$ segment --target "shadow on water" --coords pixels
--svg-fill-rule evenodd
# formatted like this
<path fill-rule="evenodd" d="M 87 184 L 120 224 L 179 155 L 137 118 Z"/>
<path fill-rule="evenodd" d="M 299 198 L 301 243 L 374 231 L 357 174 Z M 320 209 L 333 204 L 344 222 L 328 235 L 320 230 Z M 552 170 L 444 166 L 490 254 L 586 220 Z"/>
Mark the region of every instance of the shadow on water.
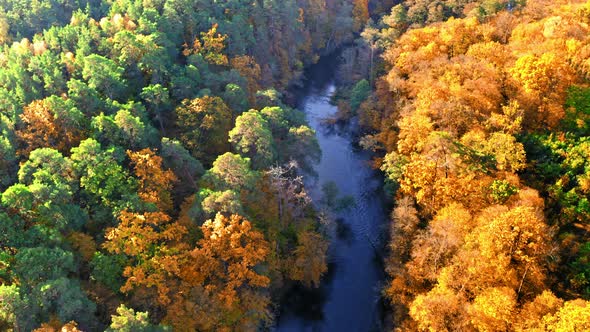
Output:
<path fill-rule="evenodd" d="M 285 98 L 287 103 L 291 106 L 302 110 L 307 97 L 322 99 L 327 97 L 317 93 L 319 91 L 324 88 L 331 82 L 332 82 L 336 71 L 341 62 L 340 51 L 335 51 L 334 53 L 321 57 L 319 61 L 305 70 L 303 78 L 298 83 L 290 87 Z"/>
<path fill-rule="evenodd" d="M 323 307 L 329 295 L 327 289 L 323 287 L 314 288 L 312 287 L 306 287 L 301 284 L 297 283 L 285 294 L 281 306 L 281 313 L 287 313 L 292 314 L 305 321 L 320 321 L 324 319 Z M 336 262 L 332 261 L 328 263 L 328 271 L 322 279 L 322 283 L 329 283 L 334 277 L 338 270 Z"/>
<path fill-rule="evenodd" d="M 321 119 L 321 126 L 318 130 L 323 134 L 327 136 L 337 135 L 338 136 L 351 138 L 350 125 L 339 123 L 341 122 L 331 123 L 330 120 L 332 119 Z M 350 143 L 354 146 L 353 142 Z"/>
<path fill-rule="evenodd" d="M 350 245 L 354 242 L 355 238 L 355 235 L 350 225 L 346 223 L 344 219 L 343 218 L 339 218 L 335 220 L 336 224 L 336 235 L 338 239 Z"/>

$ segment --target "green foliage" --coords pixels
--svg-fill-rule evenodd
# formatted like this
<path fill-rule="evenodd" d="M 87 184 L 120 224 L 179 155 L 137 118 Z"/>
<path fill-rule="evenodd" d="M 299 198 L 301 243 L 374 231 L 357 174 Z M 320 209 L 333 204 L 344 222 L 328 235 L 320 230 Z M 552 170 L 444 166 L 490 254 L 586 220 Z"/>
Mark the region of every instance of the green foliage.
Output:
<path fill-rule="evenodd" d="M 281 93 L 274 89 L 269 89 L 265 90 L 256 92 L 256 103 L 257 107 L 261 108 L 268 107 L 272 107 L 278 105 L 280 105 L 281 101 L 282 95 Z"/>
<path fill-rule="evenodd" d="M 107 58 L 99 55 L 92 54 L 84 58 L 82 73 L 84 79 L 87 80 L 89 87 L 97 90 L 110 99 L 115 99 L 123 95 L 122 93 L 125 89 L 125 82 L 123 78 L 124 69 L 116 64 L 113 60 Z"/>
<path fill-rule="evenodd" d="M 399 154 L 393 151 L 385 155 L 381 169 L 386 175 L 389 180 L 394 183 L 398 183 L 402 177 L 405 170 L 406 165 L 408 162 L 406 157 Z"/>
<path fill-rule="evenodd" d="M 7 247 L 20 247 L 26 244 L 29 239 L 27 239 L 25 231 L 25 223 L 22 219 L 17 216 L 11 217 L 7 213 L 0 211 L 0 243 Z M 1 205 L 8 206 L 8 204 L 5 205 L 4 200 Z M 2 276 L 0 276 L 0 280 L 3 280 Z M 0 266 L 3 265 L 0 262 Z M 0 271 L 2 268 L 0 267 Z"/>
<path fill-rule="evenodd" d="M 577 86 L 572 86 L 568 91 L 568 96 L 566 102 L 566 115 L 563 121 L 564 131 L 576 134 L 578 136 L 586 136 L 590 135 L 590 88 L 586 88 Z"/>
<path fill-rule="evenodd" d="M 77 108 L 83 111 L 87 116 L 96 114 L 99 110 L 106 108 L 106 103 L 101 98 L 99 93 L 96 89 L 89 86 L 86 82 L 76 79 L 70 79 L 67 83 L 68 93 L 69 99 L 75 103 Z"/>
<path fill-rule="evenodd" d="M 27 314 L 27 304 L 26 300 L 21 298 L 19 288 L 16 284 L 8 285 L 2 284 L 0 287 L 0 328 L 3 330 L 13 329 L 17 331 L 20 326 L 20 322 L 22 322 Z"/>
<path fill-rule="evenodd" d="M 537 180 L 546 183 L 548 193 L 551 199 L 550 203 L 560 209 L 560 213 L 555 215 L 560 224 L 565 225 L 575 221 L 587 222 L 590 218 L 589 190 L 590 186 L 590 139 L 586 137 L 577 138 L 569 134 L 565 139 L 560 139 L 552 135 L 546 136 L 528 135 L 525 141 L 526 152 L 535 167 L 530 170 Z"/>
<path fill-rule="evenodd" d="M 169 329 L 159 326 L 155 326 L 151 324 L 147 312 L 137 312 L 130 308 L 128 308 L 123 304 L 117 308 L 117 315 L 113 315 L 112 318 L 110 328 L 106 330 L 109 332 L 153 332 L 166 331 Z"/>
<path fill-rule="evenodd" d="M 314 130 L 306 126 L 300 112 L 284 106 L 275 106 L 273 107 L 265 107 L 259 112 L 267 122 L 272 134 L 276 148 L 277 157 L 279 164 L 285 164 L 292 160 L 296 160 L 302 170 L 311 172 L 313 163 L 319 162 L 321 155 L 321 151 Z"/>
<path fill-rule="evenodd" d="M 19 183 L 8 188 L 2 195 L 2 204 L 14 214 L 36 226 L 50 238 L 79 228 L 87 222 L 88 215 L 73 202 L 74 195 L 77 191 L 77 181 L 72 175 L 72 164 L 58 152 L 52 149 L 37 149 L 31 153 L 29 160 L 22 165 L 19 171 Z"/>
<path fill-rule="evenodd" d="M 164 137 L 161 142 L 161 155 L 164 159 L 165 168 L 172 169 L 179 180 L 180 186 L 185 185 L 195 189 L 197 180 L 205 171 L 203 166 L 200 161 L 194 158 L 186 148 L 178 141 Z"/>
<path fill-rule="evenodd" d="M 89 300 L 87 296 L 82 290 L 78 281 L 64 277 L 57 279 L 48 281 L 41 285 L 38 290 L 41 302 L 41 306 L 44 312 L 55 312 L 60 321 L 66 322 L 75 321 L 84 326 L 90 327 L 94 324 L 95 318 L 94 313 L 96 310 L 96 304 Z"/>
<path fill-rule="evenodd" d="M 223 94 L 223 99 L 233 111 L 236 114 L 240 114 L 247 110 L 248 104 L 247 93 L 237 84 L 230 83 L 226 85 L 225 90 Z"/>
<path fill-rule="evenodd" d="M 124 283 L 123 275 L 122 277 L 124 267 L 126 263 L 125 258 L 121 255 L 112 255 L 96 252 L 90 263 L 92 270 L 91 275 L 91 279 L 101 283 L 116 293 L 120 293 L 120 289 Z"/>
<path fill-rule="evenodd" d="M 31 37 L 36 33 L 42 32 L 43 30 L 55 25 L 64 25 L 68 23 L 73 12 L 78 9 L 83 9 L 91 5 L 95 6 L 96 2 L 84 0 L 66 1 L 42 1 L 24 0 L 14 1 L 4 0 L 0 2 L 0 6 L 5 14 L 7 24 L 10 28 L 9 31 L 11 35 L 18 38 Z"/>
<path fill-rule="evenodd" d="M 119 111 L 113 116 L 105 116 L 103 113 L 93 118 L 91 126 L 94 132 L 93 137 L 97 140 L 106 145 L 115 145 L 129 147 L 135 149 L 139 149 L 147 147 L 154 136 L 157 136 L 153 127 L 149 124 L 145 124 L 139 116 L 135 116 L 128 110 L 124 109 Z"/>
<path fill-rule="evenodd" d="M 143 200 L 159 197 L 149 185 L 150 174 L 144 174 L 145 181 L 138 181 L 131 173 L 137 171 L 125 152 L 148 148 L 162 158 L 162 172 L 171 169 L 179 180 L 160 194 L 171 196 L 171 219 L 176 219 L 194 235 L 200 231 L 195 227 L 216 212 L 246 214 L 267 208 L 270 203 L 256 201 L 267 195 L 262 172 L 272 164 L 297 160 L 305 169 L 321 155 L 314 131 L 307 127 L 302 113 L 284 106 L 281 93 L 307 64 L 317 61 L 319 53 L 333 50 L 352 36 L 351 3 L 339 2 L 329 5 L 295 0 L 251 2 L 237 1 L 100 1 L 78 0 L 66 1 L 0 0 L 0 283 L 0 329 L 30 331 L 47 321 L 78 322 L 81 330 L 97 330 L 109 324 L 101 313 L 97 324 L 96 307 L 82 289 L 94 281 L 113 289 L 117 298 L 105 298 L 100 289 L 92 290 L 93 299 L 106 306 L 114 302 L 130 303 L 162 320 L 165 306 L 140 298 L 148 293 L 123 295 L 119 292 L 127 277 L 123 272 L 128 263 L 125 257 L 96 253 L 92 260 L 78 265 L 70 251 L 72 234 L 89 234 L 88 243 L 76 243 L 95 251 L 110 235 L 106 229 L 122 221 L 116 219 L 125 210 L 131 213 L 157 209 Z M 258 326 L 258 319 L 267 320 L 267 311 L 247 312 L 255 301 L 240 303 L 248 317 L 224 310 L 215 329 Z M 163 330 L 148 323 L 147 314 L 121 307 L 110 328 L 117 331 Z M 173 239 L 171 248 L 152 248 L 156 251 L 170 250 L 165 258 L 173 261 L 183 251 L 193 250 L 195 243 Z M 289 226 L 282 232 L 292 239 L 283 243 L 281 258 L 264 264 L 281 264 L 295 249 L 295 229 Z M 303 220 L 307 207 L 290 208 L 293 219 Z M 259 112 L 245 112 L 251 107 L 264 108 Z M 171 282 L 171 294 L 178 283 Z M 201 161 L 210 169 L 206 173 Z M 156 226 L 153 232 L 164 232 Z M 149 270 L 145 278 L 153 278 Z"/>
<path fill-rule="evenodd" d="M 17 163 L 16 150 L 14 144 L 13 126 L 5 115 L 0 114 L 0 156 L 3 156 L 0 160 L 0 190 L 8 186 L 14 181 L 17 168 Z"/>
<path fill-rule="evenodd" d="M 283 139 L 287 136 L 290 125 L 289 112 L 281 107 L 276 106 L 272 107 L 266 107 L 260 110 L 260 113 L 268 123 L 274 137 L 281 139 Z"/>
<path fill-rule="evenodd" d="M 74 261 L 74 257 L 72 253 L 58 248 L 53 249 L 41 247 L 35 248 L 22 248 L 15 256 L 14 272 L 23 282 L 27 282 L 30 285 L 37 285 L 45 281 L 65 277 L 70 273 L 76 271 L 76 267 Z"/>
<path fill-rule="evenodd" d="M 306 125 L 300 125 L 302 126 L 289 128 L 289 132 L 287 138 L 282 143 L 280 149 L 287 152 L 280 155 L 280 162 L 287 162 L 287 159 L 292 159 L 298 161 L 301 168 L 305 171 L 311 171 L 313 164 L 319 162 L 321 157 L 321 149 L 317 140 L 315 131 Z"/>
<path fill-rule="evenodd" d="M 573 278 L 570 281 L 576 290 L 580 290 L 586 299 L 590 298 L 590 242 L 585 242 L 580 248 L 578 252 L 575 261 L 571 265 Z"/>
<path fill-rule="evenodd" d="M 71 172 L 72 168 L 71 162 L 64 157 L 61 153 L 53 149 L 47 148 L 41 148 L 31 152 L 28 160 L 19 168 L 18 175 L 19 182 L 29 185 L 36 184 L 42 184 L 55 187 L 66 195 L 71 195 L 76 185 L 76 180 Z"/>
<path fill-rule="evenodd" d="M 35 198 L 33 194 L 28 187 L 22 184 L 15 184 L 7 189 L 2 195 L 2 205 L 14 214 L 18 214 L 26 218 L 31 218 L 34 214 L 33 209 Z"/>
<path fill-rule="evenodd" d="M 234 154 L 228 152 L 220 156 L 214 161 L 211 169 L 204 175 L 203 180 L 207 183 L 211 183 L 213 187 L 218 190 L 226 190 L 228 189 L 239 190 L 253 187 L 258 176 L 256 172 L 252 171 L 250 167 L 250 159 L 241 157 L 240 155 Z"/>
<path fill-rule="evenodd" d="M 143 100 L 148 104 L 148 108 L 152 113 L 154 118 L 159 122 L 160 126 L 160 131 L 164 129 L 164 113 L 170 106 L 170 95 L 168 89 L 160 84 L 155 84 L 144 87 L 140 95 Z"/>
<path fill-rule="evenodd" d="M 192 98 L 196 97 L 196 93 L 198 90 L 194 88 L 202 85 L 201 76 L 199 69 L 191 64 L 186 65 L 188 66 L 180 67 L 177 66 L 173 67 L 174 72 L 170 83 L 170 88 L 171 96 L 176 100 L 192 99 Z"/>
<path fill-rule="evenodd" d="M 136 192 L 137 184 L 121 166 L 113 148 L 103 150 L 99 143 L 91 138 L 81 142 L 80 146 L 72 149 L 71 159 L 73 163 L 73 168 L 77 176 L 80 180 L 80 186 L 83 190 L 83 193 L 88 197 L 90 204 L 103 204 L 111 208 L 118 209 L 132 205 L 136 200 Z"/>
<path fill-rule="evenodd" d="M 235 214 L 243 215 L 243 208 L 238 194 L 234 190 L 218 191 L 213 191 L 206 189 L 199 191 L 199 196 L 202 200 L 201 204 L 203 212 L 205 212 L 209 218 L 219 212 L 230 215 Z"/>
<path fill-rule="evenodd" d="M 276 157 L 276 152 L 272 135 L 268 123 L 258 111 L 251 110 L 237 117 L 235 127 L 229 133 L 229 140 L 233 145 L 236 150 L 240 152 L 243 156 L 248 157 L 252 160 L 252 164 L 255 169 L 262 169 L 266 168 L 272 164 Z"/>
<path fill-rule="evenodd" d="M 518 188 L 513 185 L 507 181 L 503 180 L 494 180 L 489 188 L 491 192 L 490 194 L 493 200 L 498 204 L 502 204 L 510 197 L 518 192 Z"/>
<path fill-rule="evenodd" d="M 62 73 L 64 69 L 63 63 L 57 54 L 51 51 L 46 51 L 40 55 L 32 57 L 28 69 L 32 74 L 32 79 L 40 84 L 42 84 L 45 95 L 59 95 L 65 92 L 66 85 L 66 81 Z"/>
<path fill-rule="evenodd" d="M 367 80 L 363 79 L 355 84 L 351 91 L 350 100 L 350 104 L 353 111 L 356 112 L 360 106 L 362 102 L 363 102 L 367 99 L 371 92 L 371 88 Z"/>

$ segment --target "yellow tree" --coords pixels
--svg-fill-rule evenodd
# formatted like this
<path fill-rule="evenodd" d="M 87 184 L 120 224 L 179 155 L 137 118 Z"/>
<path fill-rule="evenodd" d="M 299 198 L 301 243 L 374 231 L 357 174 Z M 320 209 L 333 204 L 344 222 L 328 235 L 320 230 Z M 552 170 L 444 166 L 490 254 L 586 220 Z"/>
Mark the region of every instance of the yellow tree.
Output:
<path fill-rule="evenodd" d="M 470 307 L 470 314 L 471 322 L 476 329 L 480 331 L 503 331 L 510 330 L 513 322 L 517 303 L 515 291 L 508 287 L 494 287 L 486 289 L 476 297 L 473 303 Z"/>
<path fill-rule="evenodd" d="M 567 90 L 574 80 L 574 74 L 571 67 L 564 58 L 553 52 L 547 52 L 539 56 L 530 54 L 520 57 L 510 70 L 511 75 L 521 89 L 520 102 L 527 112 L 525 118 L 529 127 L 538 128 L 544 126 L 555 127 L 564 116 L 563 104 L 566 96 Z"/>
<path fill-rule="evenodd" d="M 548 317 L 556 313 L 563 305 L 564 301 L 556 297 L 551 291 L 545 290 L 531 301 L 528 302 L 523 305 L 515 321 L 515 330 L 520 331 L 543 330 L 543 317 L 547 316 Z"/>
<path fill-rule="evenodd" d="M 472 227 L 471 222 L 471 213 L 459 204 L 453 203 L 437 212 L 436 216 L 429 224 L 427 229 L 419 234 L 412 243 L 413 249 L 411 254 L 413 259 L 406 265 L 410 274 L 416 280 L 426 280 L 435 281 L 438 277 L 439 271 L 448 264 L 456 252 L 463 244 L 466 235 Z"/>
<path fill-rule="evenodd" d="M 438 331 L 453 331 L 466 330 L 467 314 L 465 307 L 466 299 L 462 296 L 445 287 L 438 286 L 427 293 L 417 296 L 410 306 L 410 315 L 417 323 L 419 329 L 425 331 L 437 332 Z"/>
<path fill-rule="evenodd" d="M 228 64 L 228 58 L 223 52 L 226 46 L 225 43 L 228 35 L 223 35 L 217 32 L 218 24 L 216 23 L 206 32 L 201 32 L 201 38 L 195 38 L 191 50 L 185 46 L 183 53 L 186 57 L 191 54 L 200 54 L 205 60 L 211 64 L 224 66 Z"/>
<path fill-rule="evenodd" d="M 227 329 L 236 330 L 255 330 L 260 322 L 270 322 L 271 315 L 267 308 L 271 301 L 265 289 L 270 285 L 270 278 L 258 272 L 257 268 L 264 263 L 269 252 L 269 245 L 260 232 L 254 230 L 250 222 L 238 215 L 227 217 L 218 213 L 214 220 L 209 220 L 202 225 L 203 238 L 198 242 L 199 246 L 188 253 L 182 264 L 172 269 L 182 281 L 181 289 L 176 298 L 190 296 L 182 305 L 179 300 L 168 311 L 167 321 L 184 329 L 197 329 L 205 327 L 215 330 Z M 210 311 L 211 306 L 215 306 L 215 313 L 210 317 L 195 317 L 188 321 L 178 321 L 176 316 L 189 317 L 197 310 L 197 315 Z"/>
<path fill-rule="evenodd" d="M 174 284 L 170 280 L 170 271 L 175 265 L 168 263 L 177 255 L 187 249 L 182 240 L 187 232 L 185 227 L 174 221 L 166 214 L 162 212 L 151 212 L 139 213 L 123 210 L 119 215 L 120 224 L 113 228 L 106 229 L 106 241 L 103 245 L 105 249 L 114 254 L 124 254 L 130 258 L 129 264 L 124 270 L 123 274 L 127 279 L 121 290 L 124 294 L 140 288 L 156 289 L 158 294 L 157 303 L 164 305 L 169 304 L 171 288 Z"/>
<path fill-rule="evenodd" d="M 550 331 L 562 332 L 569 331 L 586 331 L 590 330 L 590 302 L 580 299 L 570 301 L 566 302 L 555 314 L 543 317 L 543 321 L 545 324 L 545 330 Z"/>

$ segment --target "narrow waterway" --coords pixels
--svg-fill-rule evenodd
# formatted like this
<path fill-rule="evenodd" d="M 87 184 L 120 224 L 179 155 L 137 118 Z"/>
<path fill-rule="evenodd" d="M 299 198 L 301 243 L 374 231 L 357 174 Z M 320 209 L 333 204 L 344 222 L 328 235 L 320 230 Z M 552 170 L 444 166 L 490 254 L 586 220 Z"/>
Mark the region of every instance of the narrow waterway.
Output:
<path fill-rule="evenodd" d="M 381 313 L 380 292 L 384 276 L 375 248 L 385 233 L 385 224 L 386 218 L 381 187 L 382 180 L 370 166 L 370 154 L 354 148 L 352 135 L 354 124 L 339 126 L 327 126 L 322 120 L 332 117 L 338 109 L 330 103 L 330 98 L 335 90 L 334 80 L 338 56 L 334 55 L 323 58 L 318 64 L 308 69 L 304 86 L 298 93 L 298 108 L 305 112 L 310 126 L 315 129 L 322 152 L 321 162 L 314 167 L 318 177 L 307 176 L 306 185 L 315 202 L 319 202 L 322 197 L 321 186 L 332 180 L 339 189 L 340 195 L 349 195 L 354 198 L 355 203 L 350 209 L 336 214 L 337 222 L 337 230 L 331 239 L 329 271 L 319 289 L 312 291 L 301 289 L 293 289 L 287 296 L 282 306 L 282 312 L 277 322 L 276 331 L 335 331 L 360 332 L 377 331 L 381 329 Z"/>

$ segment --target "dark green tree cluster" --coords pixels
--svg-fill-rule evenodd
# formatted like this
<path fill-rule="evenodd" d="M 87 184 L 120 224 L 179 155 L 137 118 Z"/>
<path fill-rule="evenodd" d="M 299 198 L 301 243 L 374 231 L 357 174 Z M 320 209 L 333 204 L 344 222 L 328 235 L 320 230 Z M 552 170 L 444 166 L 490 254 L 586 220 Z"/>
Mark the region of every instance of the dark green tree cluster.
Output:
<path fill-rule="evenodd" d="M 564 281 L 558 284 L 561 292 L 574 292 L 590 299 L 590 240 L 587 235 L 590 221 L 590 134 L 588 123 L 590 112 L 590 90 L 586 87 L 573 86 L 569 89 L 566 105 L 566 114 L 559 129 L 553 132 L 530 133 L 523 136 L 523 142 L 530 162 L 526 175 L 530 183 L 546 195 L 548 214 L 552 223 L 559 227 L 558 237 L 561 241 L 560 255 L 562 260 L 559 270 L 559 277 Z"/>

